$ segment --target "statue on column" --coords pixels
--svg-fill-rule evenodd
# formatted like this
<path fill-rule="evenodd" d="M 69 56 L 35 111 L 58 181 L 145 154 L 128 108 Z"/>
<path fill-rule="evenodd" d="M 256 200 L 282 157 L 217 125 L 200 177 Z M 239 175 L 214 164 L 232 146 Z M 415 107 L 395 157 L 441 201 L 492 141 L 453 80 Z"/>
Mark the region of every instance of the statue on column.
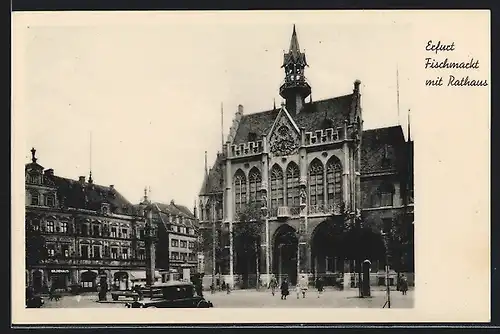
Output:
<path fill-rule="evenodd" d="M 307 197 L 305 187 L 302 187 L 300 190 L 300 206 L 303 208 L 305 208 L 307 200 Z"/>

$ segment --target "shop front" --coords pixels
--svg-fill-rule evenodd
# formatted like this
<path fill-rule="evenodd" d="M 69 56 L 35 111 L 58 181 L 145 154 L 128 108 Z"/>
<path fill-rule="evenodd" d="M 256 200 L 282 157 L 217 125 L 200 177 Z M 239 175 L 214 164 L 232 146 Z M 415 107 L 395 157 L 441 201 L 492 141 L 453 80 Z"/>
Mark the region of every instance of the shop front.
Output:
<path fill-rule="evenodd" d="M 87 270 L 87 271 L 82 272 L 80 276 L 81 287 L 82 291 L 96 291 L 97 289 L 97 280 L 98 274 L 94 271 Z"/>
<path fill-rule="evenodd" d="M 43 287 L 43 272 L 40 270 L 34 270 L 32 274 L 32 285 L 33 287 L 36 292 L 41 291 Z"/>
<path fill-rule="evenodd" d="M 113 286 L 115 290 L 123 291 L 126 290 L 130 290 L 133 286 L 130 280 L 129 273 L 125 271 L 119 271 L 114 273 L 113 278 Z"/>
<path fill-rule="evenodd" d="M 50 285 L 51 289 L 58 290 L 67 290 L 70 280 L 70 273 L 69 269 L 50 269 L 49 273 L 50 275 Z"/>

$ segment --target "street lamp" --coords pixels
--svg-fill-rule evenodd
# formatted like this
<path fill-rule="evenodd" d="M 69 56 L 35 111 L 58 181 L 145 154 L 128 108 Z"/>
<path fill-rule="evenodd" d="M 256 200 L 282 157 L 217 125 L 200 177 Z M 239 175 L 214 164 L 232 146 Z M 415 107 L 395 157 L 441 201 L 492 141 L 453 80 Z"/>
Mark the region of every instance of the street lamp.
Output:
<path fill-rule="evenodd" d="M 390 292 L 389 277 L 389 259 L 388 238 L 388 233 L 386 233 L 382 231 L 381 234 L 384 238 L 385 254 L 385 258 L 386 266 L 385 264 L 386 278 L 386 301 L 383 307 L 384 309 L 387 304 L 387 308 L 391 308 Z"/>

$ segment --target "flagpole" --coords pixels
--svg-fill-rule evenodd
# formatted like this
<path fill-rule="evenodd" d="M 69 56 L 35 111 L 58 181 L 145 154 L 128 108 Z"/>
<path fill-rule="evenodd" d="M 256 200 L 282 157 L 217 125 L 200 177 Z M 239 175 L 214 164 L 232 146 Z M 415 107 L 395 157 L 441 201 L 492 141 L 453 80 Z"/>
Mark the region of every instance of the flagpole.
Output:
<path fill-rule="evenodd" d="M 400 124 L 400 101 L 399 84 L 399 73 L 398 64 L 397 66 L 396 73 L 396 77 L 397 83 L 396 81 L 397 89 L 397 110 L 398 120 L 398 124 Z"/>

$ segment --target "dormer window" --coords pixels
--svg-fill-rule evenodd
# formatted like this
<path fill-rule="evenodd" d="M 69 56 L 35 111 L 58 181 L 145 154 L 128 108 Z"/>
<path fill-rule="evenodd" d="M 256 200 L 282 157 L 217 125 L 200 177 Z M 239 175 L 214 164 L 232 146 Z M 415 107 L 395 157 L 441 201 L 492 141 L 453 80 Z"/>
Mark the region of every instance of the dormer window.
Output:
<path fill-rule="evenodd" d="M 102 204 L 101 205 L 101 213 L 104 215 L 106 215 L 110 213 L 110 209 L 109 204 L 105 203 L 104 203 Z"/>
<path fill-rule="evenodd" d="M 257 134 L 254 132 L 250 132 L 248 135 L 248 141 L 251 142 L 255 142 L 257 139 Z"/>

